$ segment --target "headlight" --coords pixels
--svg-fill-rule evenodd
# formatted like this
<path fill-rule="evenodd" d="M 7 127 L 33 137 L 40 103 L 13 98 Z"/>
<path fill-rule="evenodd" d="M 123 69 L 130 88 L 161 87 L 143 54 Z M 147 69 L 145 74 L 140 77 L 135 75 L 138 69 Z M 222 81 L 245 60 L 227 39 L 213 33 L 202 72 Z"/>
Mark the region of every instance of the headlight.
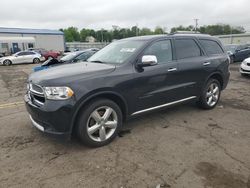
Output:
<path fill-rule="evenodd" d="M 73 96 L 74 92 L 68 87 L 44 87 L 44 89 L 45 95 L 47 99 L 57 100 L 61 100 L 68 99 L 72 96 Z"/>
<path fill-rule="evenodd" d="M 245 59 L 242 63 L 242 64 L 247 65 L 247 61 Z"/>

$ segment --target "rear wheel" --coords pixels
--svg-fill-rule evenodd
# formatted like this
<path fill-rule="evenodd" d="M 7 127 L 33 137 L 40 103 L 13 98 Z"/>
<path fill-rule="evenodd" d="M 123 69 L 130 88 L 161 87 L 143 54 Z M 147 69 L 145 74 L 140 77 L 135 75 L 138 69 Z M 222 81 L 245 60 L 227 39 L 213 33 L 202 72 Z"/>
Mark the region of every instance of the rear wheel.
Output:
<path fill-rule="evenodd" d="M 235 59 L 235 57 L 233 56 L 231 56 L 230 59 L 231 62 L 229 63 L 234 63 Z"/>
<path fill-rule="evenodd" d="M 219 81 L 215 79 L 209 79 L 206 85 L 203 89 L 202 94 L 198 103 L 200 107 L 206 109 L 210 109 L 214 108 L 217 104 L 219 100 L 221 92 L 221 86 Z"/>
<path fill-rule="evenodd" d="M 37 64 L 41 62 L 40 61 L 39 58 L 34 58 L 33 61 L 33 63 Z"/>
<path fill-rule="evenodd" d="M 110 143 L 117 135 L 122 125 L 122 113 L 118 105 L 112 101 L 107 99 L 99 99 L 92 102 L 83 109 L 80 114 L 80 117 L 77 123 L 77 129 L 76 129 L 78 137 L 85 145 L 92 147 L 98 147 L 106 145 Z"/>
<path fill-rule="evenodd" d="M 5 66 L 9 66 L 13 63 L 11 61 L 7 59 L 8 60 L 4 60 L 3 63 Z"/>

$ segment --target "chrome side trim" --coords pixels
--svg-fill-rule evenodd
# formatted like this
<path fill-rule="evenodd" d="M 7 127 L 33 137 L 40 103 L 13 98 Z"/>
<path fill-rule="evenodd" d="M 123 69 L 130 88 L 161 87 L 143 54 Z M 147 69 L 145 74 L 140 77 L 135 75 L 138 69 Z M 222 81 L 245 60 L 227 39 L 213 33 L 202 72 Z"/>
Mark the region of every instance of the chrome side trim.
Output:
<path fill-rule="evenodd" d="M 135 115 L 149 111 L 165 107 L 173 105 L 179 103 L 190 100 L 196 98 L 196 96 L 193 96 L 179 100 L 168 103 L 161 105 L 157 106 L 142 110 L 138 111 L 133 113 L 132 116 Z"/>
<path fill-rule="evenodd" d="M 41 131 L 44 132 L 44 127 L 43 127 L 36 122 L 34 120 L 30 114 L 29 116 L 33 125 L 34 126 Z"/>

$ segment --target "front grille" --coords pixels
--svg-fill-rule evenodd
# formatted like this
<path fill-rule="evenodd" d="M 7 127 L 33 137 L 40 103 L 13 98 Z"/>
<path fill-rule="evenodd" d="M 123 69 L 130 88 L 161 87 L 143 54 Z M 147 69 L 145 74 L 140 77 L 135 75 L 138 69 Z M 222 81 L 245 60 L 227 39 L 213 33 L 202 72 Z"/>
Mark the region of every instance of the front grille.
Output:
<path fill-rule="evenodd" d="M 28 93 L 30 98 L 32 102 L 33 103 L 39 106 L 43 105 L 45 102 L 45 98 L 43 88 L 40 86 L 35 84 L 31 84 L 30 82 L 29 86 L 29 90 Z"/>
<path fill-rule="evenodd" d="M 245 70 L 241 68 L 242 71 L 246 72 L 250 72 L 249 70 Z"/>

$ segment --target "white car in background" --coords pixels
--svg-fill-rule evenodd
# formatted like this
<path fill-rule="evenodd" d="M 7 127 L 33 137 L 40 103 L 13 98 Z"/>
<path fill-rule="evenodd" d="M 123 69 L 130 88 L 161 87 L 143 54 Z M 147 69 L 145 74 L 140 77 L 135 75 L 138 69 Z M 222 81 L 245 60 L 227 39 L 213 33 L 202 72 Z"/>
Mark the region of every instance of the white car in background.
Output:
<path fill-rule="evenodd" d="M 42 56 L 39 54 L 35 52 L 29 51 L 21 51 L 9 56 L 7 56 L 0 58 L 0 64 L 7 65 L 17 64 L 24 63 L 40 63 L 38 62 L 42 61 Z"/>
<path fill-rule="evenodd" d="M 249 76 L 250 74 L 250 58 L 245 59 L 241 64 L 240 69 L 241 76 L 242 74 L 243 76 L 248 74 Z"/>

